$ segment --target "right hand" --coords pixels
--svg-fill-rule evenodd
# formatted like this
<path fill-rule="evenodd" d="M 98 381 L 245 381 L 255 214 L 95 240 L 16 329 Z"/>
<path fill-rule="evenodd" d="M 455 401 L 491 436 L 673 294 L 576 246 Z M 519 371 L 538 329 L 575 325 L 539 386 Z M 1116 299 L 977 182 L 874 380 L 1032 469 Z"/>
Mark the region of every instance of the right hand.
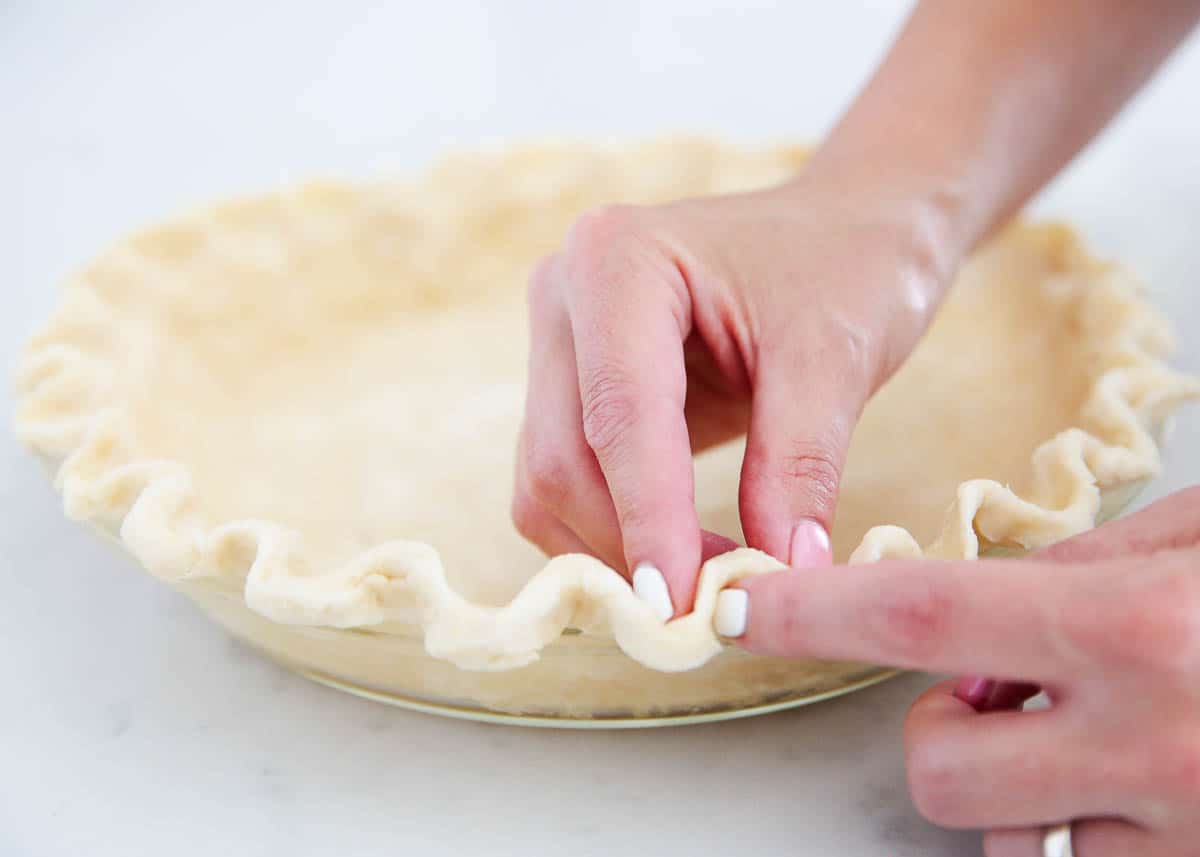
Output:
<path fill-rule="evenodd" d="M 513 515 L 519 531 L 550 554 L 585 551 L 634 576 L 635 589 L 666 617 L 690 610 L 701 556 L 731 548 L 730 540 L 701 533 L 693 500 L 692 453 L 749 432 L 740 488 L 741 521 L 748 543 L 796 566 L 830 562 L 828 538 L 849 438 L 866 400 L 906 358 L 929 321 L 960 253 L 945 240 L 938 210 L 891 196 L 852 192 L 853 183 L 811 164 L 797 180 L 773 190 L 648 207 L 612 207 L 585 214 L 571 228 L 562 249 L 542 262 L 530 282 L 531 354 L 526 411 L 519 449 Z"/>
<path fill-rule="evenodd" d="M 1027 559 L 962 562 L 890 562 L 842 567 L 836 575 L 784 571 L 739 582 L 748 595 L 748 620 L 739 644 L 762 654 L 858 661 L 929 671 L 1005 677 L 984 706 L 964 700 L 954 680 L 934 686 L 915 702 L 906 721 L 905 740 L 910 789 L 917 808 L 933 822 L 950 828 L 985 828 L 988 857 L 1038 857 L 1044 827 L 1074 820 L 1074 852 L 1082 857 L 1195 856 L 1200 842 L 1200 487 L 1172 496 L 1139 513 L 1057 545 Z M 1052 700 L 1049 710 L 1021 712 L 1021 704 L 1041 687 Z"/>

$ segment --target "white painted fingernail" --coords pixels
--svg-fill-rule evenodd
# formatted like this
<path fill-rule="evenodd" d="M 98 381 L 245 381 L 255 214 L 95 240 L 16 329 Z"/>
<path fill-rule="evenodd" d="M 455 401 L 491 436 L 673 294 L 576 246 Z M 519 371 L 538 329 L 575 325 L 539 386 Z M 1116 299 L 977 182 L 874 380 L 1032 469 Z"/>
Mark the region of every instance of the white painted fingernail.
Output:
<path fill-rule="evenodd" d="M 748 592 L 741 589 L 725 589 L 718 594 L 714 619 L 714 630 L 721 636 L 729 638 L 737 638 L 742 636 L 746 630 L 748 617 Z"/>
<path fill-rule="evenodd" d="M 657 568 L 648 563 L 642 563 L 635 570 L 633 576 L 633 590 L 640 599 L 649 605 L 659 619 L 664 622 L 668 621 L 674 615 L 674 610 L 664 576 Z"/>

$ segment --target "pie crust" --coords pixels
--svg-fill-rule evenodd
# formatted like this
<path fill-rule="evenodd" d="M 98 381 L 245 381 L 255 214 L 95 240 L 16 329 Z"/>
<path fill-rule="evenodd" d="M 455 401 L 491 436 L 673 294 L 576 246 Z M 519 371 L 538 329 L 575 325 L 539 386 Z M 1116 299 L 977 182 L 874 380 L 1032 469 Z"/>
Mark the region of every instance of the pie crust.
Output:
<path fill-rule="evenodd" d="M 777 561 L 752 549 L 740 549 L 705 563 L 693 613 L 663 625 L 618 574 L 594 558 L 574 554 L 546 561 L 512 532 L 508 519 L 511 462 L 523 395 L 525 350 L 524 281 L 533 261 L 556 246 L 572 218 L 587 207 L 613 201 L 648 202 L 771 185 L 802 167 L 804 149 L 744 150 L 700 140 L 670 139 L 618 149 L 556 143 L 447 159 L 417 181 L 389 184 L 322 183 L 224 204 L 156 226 L 117 244 L 68 283 L 59 308 L 19 362 L 16 429 L 23 442 L 55 468 L 67 515 L 115 537 L 147 569 L 200 599 L 234 595 L 268 624 L 421 633 L 428 654 L 469 670 L 506 670 L 530 664 L 568 627 L 613 637 L 625 653 L 655 671 L 694 670 L 723 649 L 711 623 L 717 593 L 736 579 L 781 568 Z M 919 556 L 972 559 L 988 547 L 1037 548 L 1094 526 L 1103 500 L 1153 477 L 1160 465 L 1155 432 L 1173 408 L 1200 392 L 1200 385 L 1163 364 L 1170 332 L 1127 271 L 1091 257 L 1065 226 L 1017 224 L 981 248 L 965 266 L 938 318 L 908 364 L 873 398 L 854 437 L 834 534 L 836 555 L 852 562 Z M 736 484 L 741 447 L 734 442 L 697 458 L 697 503 L 705 526 L 737 538 Z"/>

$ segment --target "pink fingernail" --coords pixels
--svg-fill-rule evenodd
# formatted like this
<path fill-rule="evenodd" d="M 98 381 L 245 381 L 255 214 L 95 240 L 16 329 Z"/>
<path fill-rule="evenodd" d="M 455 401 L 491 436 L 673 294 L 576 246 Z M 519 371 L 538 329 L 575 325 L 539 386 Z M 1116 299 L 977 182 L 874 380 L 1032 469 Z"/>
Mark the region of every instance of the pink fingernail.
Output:
<path fill-rule="evenodd" d="M 808 568 L 829 566 L 832 562 L 832 555 L 829 535 L 820 523 L 811 519 L 803 519 L 794 526 L 791 534 L 789 550 L 789 565 L 794 568 Z"/>
<path fill-rule="evenodd" d="M 954 691 L 955 696 L 978 710 L 985 706 L 996 686 L 995 680 L 978 677 L 968 676 L 960 679 Z"/>

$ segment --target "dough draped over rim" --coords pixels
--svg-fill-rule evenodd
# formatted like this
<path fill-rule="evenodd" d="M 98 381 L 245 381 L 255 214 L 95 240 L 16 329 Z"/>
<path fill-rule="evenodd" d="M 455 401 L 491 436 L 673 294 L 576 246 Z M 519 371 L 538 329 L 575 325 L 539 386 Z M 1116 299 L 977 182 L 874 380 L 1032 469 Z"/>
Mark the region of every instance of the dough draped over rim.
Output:
<path fill-rule="evenodd" d="M 154 576 L 240 589 L 249 608 L 278 623 L 349 628 L 403 624 L 421 627 L 428 653 L 472 670 L 506 670 L 528 664 L 568 627 L 612 635 L 628 656 L 658 671 L 692 670 L 722 649 L 711 623 L 718 592 L 738 579 L 784 567 L 761 552 L 742 548 L 705 562 L 693 612 L 663 625 L 617 573 L 591 556 L 562 555 L 526 572 L 531 555 L 462 511 L 496 507 L 519 414 L 524 343 L 520 309 L 524 273 L 580 209 L 604 201 L 649 201 L 768 185 L 801 168 L 803 149 L 741 150 L 697 140 L 668 140 L 616 150 L 556 144 L 450 159 L 410 184 L 318 184 L 198 212 L 122 241 L 69 283 L 59 308 L 19 361 L 16 430 L 21 440 L 55 468 L 66 514 L 114 537 Z M 1161 466 L 1154 432 L 1176 406 L 1200 393 L 1200 384 L 1165 365 L 1170 331 L 1126 270 L 1091 258 L 1067 227 L 1018 225 L 987 244 L 969 261 L 927 340 L 867 409 L 847 469 L 847 524 L 834 535 L 851 563 L 922 556 L 971 560 L 991 546 L 1036 549 L 1094 526 L 1104 494 L 1152 478 Z M 710 490 L 697 503 L 732 536 L 736 506 L 726 492 L 741 453 L 735 444 L 700 457 Z M 438 549 L 421 539 L 401 526 L 438 528 Z M 455 572 L 442 556 L 455 550 L 474 566 Z M 923 534 L 893 523 L 901 513 L 919 516 Z M 456 356 L 464 343 L 480 344 L 475 363 Z M 946 510 L 938 526 L 927 524 L 933 507 Z"/>

